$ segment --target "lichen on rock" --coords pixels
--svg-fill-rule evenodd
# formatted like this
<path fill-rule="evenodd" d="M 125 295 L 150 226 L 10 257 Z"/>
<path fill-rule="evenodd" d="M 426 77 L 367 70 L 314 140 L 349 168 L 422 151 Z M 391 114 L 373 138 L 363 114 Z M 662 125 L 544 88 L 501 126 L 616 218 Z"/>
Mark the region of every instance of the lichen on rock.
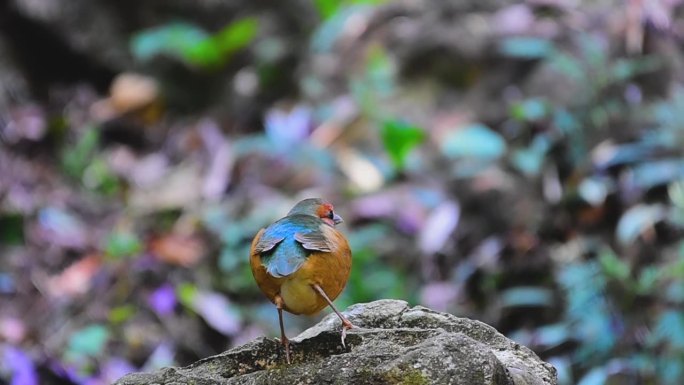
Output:
<path fill-rule="evenodd" d="M 215 385 L 220 384 L 386 384 L 409 385 L 439 384 L 488 385 L 557 385 L 556 371 L 551 365 L 540 360 L 531 350 L 510 340 L 491 327 L 481 322 L 434 311 L 421 306 L 411 307 L 404 301 L 392 300 L 382 300 L 369 303 L 353 305 L 344 313 L 356 327 L 347 332 L 346 349 L 340 343 L 340 322 L 334 314 L 325 318 L 318 324 L 291 340 L 293 364 L 285 364 L 284 353 L 279 341 L 268 338 L 261 338 L 218 355 L 206 358 L 184 368 L 166 368 L 153 373 L 130 374 L 117 381 L 114 385 L 175 384 Z"/>

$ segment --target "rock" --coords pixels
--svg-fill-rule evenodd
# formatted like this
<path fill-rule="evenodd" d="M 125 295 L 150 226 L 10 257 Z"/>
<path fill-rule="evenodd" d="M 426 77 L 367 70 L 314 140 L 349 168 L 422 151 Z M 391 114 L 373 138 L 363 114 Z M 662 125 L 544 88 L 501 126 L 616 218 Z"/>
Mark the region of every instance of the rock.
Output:
<path fill-rule="evenodd" d="M 118 380 L 115 385 L 193 384 L 197 385 L 232 384 L 400 384 L 536 385 L 557 384 L 555 368 L 539 359 L 531 350 L 508 339 L 493 328 L 481 322 L 434 311 L 421 306 L 411 307 L 404 301 L 392 300 L 382 300 L 352 306 L 344 313 L 356 327 L 346 333 L 346 350 L 340 343 L 340 322 L 334 314 L 329 315 L 318 324 L 292 339 L 293 364 L 287 366 L 279 340 L 262 338 L 183 368 L 166 368 L 153 373 L 130 374 Z"/>

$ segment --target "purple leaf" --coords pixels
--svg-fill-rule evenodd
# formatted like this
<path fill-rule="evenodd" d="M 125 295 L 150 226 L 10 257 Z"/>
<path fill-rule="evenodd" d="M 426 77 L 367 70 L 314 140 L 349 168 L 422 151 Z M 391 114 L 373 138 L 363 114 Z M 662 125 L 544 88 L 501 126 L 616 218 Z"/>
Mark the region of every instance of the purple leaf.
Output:
<path fill-rule="evenodd" d="M 63 247 L 81 248 L 85 246 L 86 242 L 86 229 L 80 220 L 71 214 L 61 209 L 53 207 L 47 207 L 40 211 L 38 217 L 38 221 L 40 225 L 41 235 L 43 239 L 48 242 Z"/>
<path fill-rule="evenodd" d="M 165 284 L 156 289 L 153 293 L 149 295 L 148 299 L 148 303 L 157 314 L 161 316 L 165 316 L 173 312 L 177 303 L 175 292 L 175 288 L 170 284 Z"/>
<path fill-rule="evenodd" d="M 122 358 L 115 357 L 109 360 L 105 363 L 101 369 L 101 383 L 105 383 L 110 384 L 127 374 L 133 372 L 138 371 L 136 367 L 126 360 Z"/>
<path fill-rule="evenodd" d="M 195 297 L 193 303 L 196 312 L 200 314 L 211 327 L 225 335 L 235 335 L 240 329 L 241 324 L 239 315 L 230 302 L 225 297 L 220 294 L 212 292 L 198 292 Z"/>
<path fill-rule="evenodd" d="M 458 297 L 459 293 L 457 286 L 448 282 L 432 282 L 424 286 L 421 292 L 421 303 L 429 308 L 444 312 L 449 311 L 449 306 L 455 302 Z"/>
<path fill-rule="evenodd" d="M 4 351 L 4 361 L 12 373 L 12 377 L 10 385 L 37 385 L 39 381 L 35 366 L 31 359 L 23 350 L 11 346 L 7 346 Z"/>
<path fill-rule="evenodd" d="M 174 355 L 175 355 L 175 351 L 172 344 L 167 342 L 164 342 L 155 348 L 154 352 L 148 358 L 142 369 L 144 371 L 150 371 L 157 370 L 163 367 L 172 366 L 175 364 Z"/>
<path fill-rule="evenodd" d="M 308 106 L 299 105 L 288 112 L 278 109 L 273 109 L 267 112 L 265 120 L 265 126 L 266 134 L 277 144 L 287 146 L 301 141 L 308 137 L 312 123 L 311 114 L 311 110 Z"/>
<path fill-rule="evenodd" d="M 448 201 L 439 205 L 429 216 L 419 236 L 419 245 L 424 254 L 432 254 L 441 250 L 451 234 L 457 226 L 460 218 L 460 207 L 456 202 Z"/>

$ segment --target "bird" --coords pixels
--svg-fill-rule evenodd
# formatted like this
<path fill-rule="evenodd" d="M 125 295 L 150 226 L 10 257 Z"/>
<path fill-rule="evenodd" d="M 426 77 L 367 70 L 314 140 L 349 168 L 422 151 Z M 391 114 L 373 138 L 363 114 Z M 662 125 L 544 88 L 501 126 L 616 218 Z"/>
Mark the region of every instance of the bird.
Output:
<path fill-rule="evenodd" d="M 331 307 L 342 323 L 341 341 L 344 347 L 346 330 L 353 328 L 352 323 L 339 312 L 332 301 L 336 299 L 344 288 L 351 272 L 352 256 L 350 247 L 344 235 L 334 227 L 344 221 L 335 211 L 332 204 L 320 198 L 309 198 L 299 202 L 283 217 L 257 233 L 252 242 L 250 250 L 250 266 L 257 285 L 266 296 L 277 308 L 282 344 L 284 348 L 287 364 L 291 364 L 289 341 L 285 334 L 283 320 L 283 311 L 298 315 L 314 315 L 327 306 Z"/>

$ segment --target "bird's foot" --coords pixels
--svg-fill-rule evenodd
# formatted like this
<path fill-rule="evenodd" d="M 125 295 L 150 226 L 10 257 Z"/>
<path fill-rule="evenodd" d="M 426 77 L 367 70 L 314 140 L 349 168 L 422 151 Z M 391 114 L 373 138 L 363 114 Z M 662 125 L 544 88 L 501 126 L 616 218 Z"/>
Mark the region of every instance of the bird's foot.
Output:
<path fill-rule="evenodd" d="M 355 326 L 348 320 L 343 318 L 342 322 L 341 341 L 342 345 L 346 350 L 345 338 L 346 340 L 346 330 L 351 329 Z"/>

